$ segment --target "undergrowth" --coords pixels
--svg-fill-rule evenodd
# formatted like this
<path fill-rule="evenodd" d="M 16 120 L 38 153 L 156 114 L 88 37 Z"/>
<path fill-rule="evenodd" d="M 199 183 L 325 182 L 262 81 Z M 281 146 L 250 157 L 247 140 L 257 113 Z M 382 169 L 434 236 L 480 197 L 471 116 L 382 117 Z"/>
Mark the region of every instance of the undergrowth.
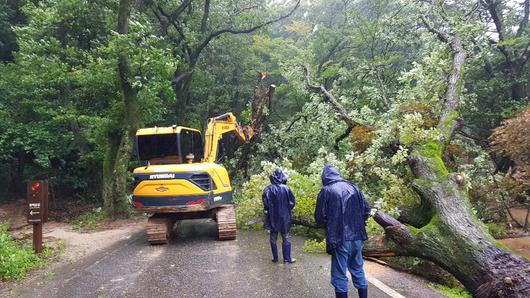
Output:
<path fill-rule="evenodd" d="M 472 298 L 472 296 L 465 288 L 461 287 L 450 287 L 438 284 L 432 283 L 430 283 L 429 286 L 436 291 L 441 294 L 447 297 L 452 298 Z"/>
<path fill-rule="evenodd" d="M 20 246 L 20 244 L 13 240 L 11 236 L 7 232 L 7 225 L 3 224 L 0 224 L 0 280 L 6 280 L 24 277 L 29 270 L 36 267 L 42 266 L 46 263 L 43 259 L 38 257 L 34 252 L 31 247 L 25 246 Z"/>
<path fill-rule="evenodd" d="M 305 239 L 303 250 L 309 253 L 326 253 L 326 241 L 324 240 L 320 241 L 313 239 L 307 239 L 306 241 Z"/>
<path fill-rule="evenodd" d="M 72 223 L 72 228 L 77 231 L 88 230 L 95 230 L 99 228 L 101 222 L 104 218 L 104 213 L 99 210 L 99 207 L 97 210 L 91 211 L 86 212 L 77 217 Z"/>

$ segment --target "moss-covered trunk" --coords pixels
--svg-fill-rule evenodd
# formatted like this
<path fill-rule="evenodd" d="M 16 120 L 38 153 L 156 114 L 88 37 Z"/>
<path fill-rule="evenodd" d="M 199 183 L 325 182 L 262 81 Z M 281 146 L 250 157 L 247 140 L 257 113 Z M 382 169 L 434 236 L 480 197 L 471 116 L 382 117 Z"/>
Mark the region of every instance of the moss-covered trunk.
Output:
<path fill-rule="evenodd" d="M 415 188 L 420 194 L 431 206 L 434 214 L 428 224 L 419 229 L 408 227 L 411 238 L 404 237 L 410 241 L 401 242 L 397 241 L 396 250 L 406 249 L 408 254 L 428 259 L 438 264 L 454 275 L 461 282 L 478 297 L 530 297 L 530 263 L 500 248 L 496 242 L 486 231 L 483 226 L 471 212 L 467 191 L 457 182 L 456 176 L 447 171 L 441 157 L 443 147 L 441 143 L 429 142 L 413 151 L 410 158 L 411 168 L 416 178 L 414 182 Z"/>
<path fill-rule="evenodd" d="M 104 208 L 107 214 L 113 218 L 125 217 L 128 215 L 127 206 L 127 176 L 128 166 L 132 150 L 132 140 L 135 132 L 139 125 L 137 94 L 129 82 L 130 75 L 130 71 L 127 54 L 123 50 L 118 56 L 118 78 L 119 84 L 122 94 L 122 112 L 117 115 L 114 124 L 116 126 L 109 130 L 107 144 L 107 150 L 105 156 L 103 168 L 103 190 Z M 120 0 L 118 15 L 118 34 L 128 34 L 128 26 L 131 7 L 131 0 Z"/>
<path fill-rule="evenodd" d="M 125 132 L 114 140 L 109 140 L 109 142 L 103 166 L 103 186 L 104 208 L 105 212 L 112 218 L 123 218 L 129 216 L 127 205 L 127 177 L 128 166 L 132 148 L 130 138 L 127 132 Z"/>

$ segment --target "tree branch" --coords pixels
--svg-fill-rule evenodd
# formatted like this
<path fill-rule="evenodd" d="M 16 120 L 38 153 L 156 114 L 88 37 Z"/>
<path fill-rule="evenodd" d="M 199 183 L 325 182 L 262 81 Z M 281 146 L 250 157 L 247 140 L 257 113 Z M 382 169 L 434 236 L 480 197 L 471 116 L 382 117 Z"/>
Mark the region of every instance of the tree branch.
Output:
<path fill-rule="evenodd" d="M 169 28 L 169 23 L 166 21 L 162 19 L 162 15 L 161 14 L 157 9 L 151 8 L 152 11 L 155 16 L 158 20 L 161 26 L 161 31 L 163 34 L 167 34 L 168 26 Z"/>
<path fill-rule="evenodd" d="M 384 257 L 397 256 L 396 252 L 393 251 L 392 247 L 389 246 L 384 236 L 377 236 L 375 237 L 371 237 L 366 241 L 364 242 L 363 246 L 363 250 L 362 252 L 364 257 Z"/>
<path fill-rule="evenodd" d="M 448 84 L 446 89 L 444 109 L 443 110 L 437 127 L 441 132 L 445 139 L 445 142 L 448 142 L 459 124 L 459 122 L 455 114 L 460 104 L 460 95 L 463 76 L 463 68 L 468 55 L 468 53 L 464 48 L 459 36 L 453 36 L 450 45 L 453 52 L 453 56 L 452 69 L 448 78 Z"/>
<path fill-rule="evenodd" d="M 524 5 L 524 11 L 523 18 L 520 23 L 516 33 L 517 38 L 518 37 L 520 37 L 525 30 L 528 24 L 529 17 L 530 11 L 530 0 L 525 0 Z"/>
<path fill-rule="evenodd" d="M 445 32 L 433 27 L 428 20 L 424 15 L 421 15 L 420 18 L 427 29 L 430 32 L 434 34 L 443 42 L 444 42 L 448 43 L 450 39 L 450 35 L 446 32 Z"/>
<path fill-rule="evenodd" d="M 448 78 L 448 83 L 445 94 L 444 107 L 441 114 L 437 128 L 441 131 L 446 143 L 449 141 L 459 123 L 455 113 L 460 103 L 459 95 L 463 79 L 462 74 L 465 61 L 468 56 L 468 52 L 464 48 L 463 44 L 459 36 L 438 29 L 433 27 L 425 16 L 421 14 L 420 18 L 429 31 L 437 36 L 442 42 L 449 44 L 452 50 L 453 54 L 452 68 Z"/>
<path fill-rule="evenodd" d="M 302 119 L 304 119 L 307 123 L 307 116 L 303 115 L 299 115 L 299 116 L 292 120 L 291 122 L 285 130 L 285 132 L 289 132 L 292 128 L 295 123 Z"/>
<path fill-rule="evenodd" d="M 191 5 L 191 1 L 193 0 L 183 0 L 181 4 L 175 9 L 175 11 L 169 14 L 164 11 L 160 5 L 157 5 L 157 9 L 165 16 L 170 23 L 172 23 L 179 18 L 179 17 L 186 8 Z"/>
<path fill-rule="evenodd" d="M 207 21 L 209 16 L 210 0 L 205 0 L 203 16 L 201 22 L 201 31 L 203 34 L 206 30 L 207 25 Z"/>
<path fill-rule="evenodd" d="M 221 35 L 226 33 L 233 34 L 243 34 L 250 33 L 259 29 L 266 26 L 284 19 L 292 15 L 297 8 L 298 8 L 300 4 L 300 0 L 297 0 L 296 5 L 286 14 L 278 17 L 274 19 L 268 21 L 249 28 L 243 29 L 226 28 L 211 33 L 202 43 L 198 45 L 195 51 L 192 56 L 192 60 L 197 60 L 199 56 L 202 51 L 211 41 L 213 39 Z"/>
<path fill-rule="evenodd" d="M 505 40 L 504 36 L 503 25 L 501 20 L 501 16 L 498 14 L 497 9 L 497 2 L 495 1 L 488 0 L 484 0 L 483 4 L 485 5 L 489 13 L 496 28 L 499 37 L 499 41 L 503 41 Z"/>
<path fill-rule="evenodd" d="M 339 46 L 342 42 L 343 40 L 342 38 L 339 40 L 334 44 L 332 46 L 328 51 L 326 55 L 321 59 L 319 64 L 317 73 L 319 74 L 322 72 L 322 68 L 325 62 L 326 63 L 336 51 Z"/>
<path fill-rule="evenodd" d="M 345 131 L 344 133 L 339 136 L 335 139 L 335 143 L 334 147 L 337 151 L 339 149 L 338 144 L 344 139 L 350 135 L 353 128 L 354 127 L 349 126 Z"/>
<path fill-rule="evenodd" d="M 171 84 L 175 86 L 178 86 L 179 83 L 184 80 L 188 78 L 193 74 L 193 70 L 189 70 L 181 74 L 175 78 L 171 80 Z"/>
<path fill-rule="evenodd" d="M 186 9 L 186 5 L 190 5 L 192 0 L 185 0 L 176 10 L 176 11 L 171 14 L 166 13 L 161 6 L 157 6 L 158 14 L 156 12 L 153 8 L 154 13 L 155 11 L 155 16 L 161 20 L 160 14 L 166 18 L 166 26 L 165 31 L 167 34 L 167 28 L 168 24 L 171 24 L 179 34 L 184 44 L 184 50 L 189 60 L 191 56 L 191 50 L 185 36 L 184 31 L 179 21 L 178 20 L 178 16 Z"/>
<path fill-rule="evenodd" d="M 331 105 L 342 120 L 347 124 L 350 129 L 356 126 L 360 126 L 361 124 L 355 121 L 349 116 L 344 108 L 330 92 L 322 85 L 318 86 L 311 83 L 309 71 L 307 67 L 303 66 L 304 70 L 305 80 L 306 84 L 310 90 L 314 92 L 323 94 L 325 98 Z"/>
<path fill-rule="evenodd" d="M 401 247 L 404 248 L 413 242 L 413 235 L 406 226 L 401 223 L 396 219 L 380 210 L 378 210 L 373 217 L 376 222 L 384 228 L 386 237 L 390 238 L 392 240 Z M 392 251 L 399 251 L 401 250 L 393 248 Z"/>

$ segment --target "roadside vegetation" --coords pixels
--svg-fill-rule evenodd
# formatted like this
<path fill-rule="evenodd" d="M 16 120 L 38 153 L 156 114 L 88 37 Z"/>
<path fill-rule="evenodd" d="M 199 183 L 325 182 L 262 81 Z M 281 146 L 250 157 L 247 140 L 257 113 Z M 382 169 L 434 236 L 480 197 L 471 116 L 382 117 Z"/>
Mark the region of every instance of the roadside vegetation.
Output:
<path fill-rule="evenodd" d="M 0 280 L 18 279 L 25 276 L 28 271 L 34 268 L 42 266 L 46 263 L 44 260 L 36 255 L 31 247 L 20 243 L 15 242 L 7 231 L 7 225 L 0 223 Z"/>
<path fill-rule="evenodd" d="M 430 284 L 431 288 L 432 288 L 439 293 L 449 298 L 472 298 L 473 296 L 467 291 L 462 287 L 450 287 L 442 285 L 436 284 Z"/>
<path fill-rule="evenodd" d="M 83 213 L 76 218 L 72 222 L 72 228 L 77 231 L 93 231 L 98 229 L 101 225 L 101 221 L 105 218 L 105 213 L 101 212 L 101 208 L 97 208 L 97 209 Z"/>

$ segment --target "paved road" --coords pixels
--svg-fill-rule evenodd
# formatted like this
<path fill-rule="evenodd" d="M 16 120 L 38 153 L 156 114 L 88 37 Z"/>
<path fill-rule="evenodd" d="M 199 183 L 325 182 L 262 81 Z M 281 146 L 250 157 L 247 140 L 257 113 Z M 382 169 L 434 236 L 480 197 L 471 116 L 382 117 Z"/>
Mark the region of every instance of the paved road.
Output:
<path fill-rule="evenodd" d="M 178 236 L 167 245 L 151 246 L 146 243 L 144 233 L 137 233 L 127 240 L 121 241 L 103 252 L 89 257 L 76 263 L 60 267 L 50 276 L 39 282 L 33 279 L 13 289 L 8 296 L 15 297 L 334 297 L 333 289 L 329 283 L 329 258 L 325 255 L 306 254 L 302 250 L 303 238 L 293 237 L 294 255 L 298 260 L 296 264 L 285 265 L 272 263 L 265 233 L 240 231 L 236 241 L 221 242 L 216 240 L 215 222 L 201 220 L 199 221 L 184 221 L 179 228 Z M 390 297 L 370 283 L 369 297 Z M 358 297 L 352 289 L 349 297 Z"/>

